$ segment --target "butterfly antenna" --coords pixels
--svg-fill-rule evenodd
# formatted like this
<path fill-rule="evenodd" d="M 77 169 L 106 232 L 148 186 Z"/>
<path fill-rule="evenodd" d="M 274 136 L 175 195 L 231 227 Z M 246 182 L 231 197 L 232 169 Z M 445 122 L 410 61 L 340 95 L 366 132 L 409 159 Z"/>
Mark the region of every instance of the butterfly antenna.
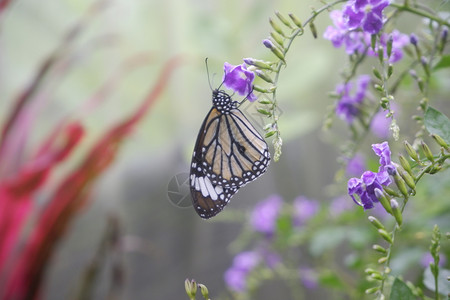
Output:
<path fill-rule="evenodd" d="M 208 82 L 211 90 L 213 90 L 210 79 L 208 64 L 208 57 L 206 57 L 205 60 L 206 70 L 207 72 Z"/>
<path fill-rule="evenodd" d="M 242 105 L 247 99 L 248 101 L 248 98 L 253 91 L 254 90 L 253 85 L 250 91 L 245 98 L 241 101 L 240 101 L 238 106 Z"/>

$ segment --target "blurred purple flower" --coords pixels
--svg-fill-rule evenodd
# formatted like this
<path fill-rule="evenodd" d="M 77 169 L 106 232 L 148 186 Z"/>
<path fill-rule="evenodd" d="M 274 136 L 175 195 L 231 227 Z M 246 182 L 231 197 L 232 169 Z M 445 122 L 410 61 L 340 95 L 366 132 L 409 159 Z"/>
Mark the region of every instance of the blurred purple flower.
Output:
<path fill-rule="evenodd" d="M 356 176 L 362 173 L 366 169 L 364 156 L 358 153 L 355 156 L 348 161 L 346 169 L 346 174 L 350 176 Z"/>
<path fill-rule="evenodd" d="M 331 202 L 329 206 L 329 212 L 331 216 L 336 218 L 337 217 L 343 213 L 352 209 L 353 207 L 351 201 L 348 201 L 348 197 L 346 196 L 339 196 L 341 197 L 334 198 Z"/>
<path fill-rule="evenodd" d="M 380 144 L 373 144 L 372 148 L 376 155 L 380 157 L 380 166 L 377 174 L 371 171 L 367 171 L 362 174 L 361 178 L 351 178 L 348 182 L 348 193 L 356 204 L 364 207 L 364 209 L 370 209 L 374 207 L 374 203 L 379 202 L 374 191 L 376 187 L 381 190 L 383 189 L 382 185 L 388 186 L 392 181 L 389 175 L 396 171 L 395 165 L 391 161 L 391 153 L 387 141 Z M 356 198 L 355 195 L 359 196 L 359 202 Z"/>
<path fill-rule="evenodd" d="M 258 98 L 253 94 L 253 83 L 255 75 L 252 71 L 248 71 L 245 64 L 234 66 L 225 61 L 224 66 L 224 72 L 223 83 L 225 87 L 231 89 L 237 93 L 242 96 L 246 96 L 248 100 L 252 102 Z"/>
<path fill-rule="evenodd" d="M 262 255 L 266 264 L 270 269 L 274 269 L 277 265 L 281 263 L 282 260 L 280 256 L 275 252 L 270 251 L 268 250 L 264 250 L 263 252 L 262 250 Z"/>
<path fill-rule="evenodd" d="M 370 125 L 371 130 L 375 136 L 376 136 L 381 139 L 385 139 L 390 136 L 389 135 L 389 130 L 391 122 L 391 119 L 385 117 L 386 113 L 387 112 L 381 111 L 379 111 L 379 112 L 375 114 Z"/>
<path fill-rule="evenodd" d="M 257 204 L 253 210 L 251 214 L 250 221 L 252 228 L 256 231 L 266 234 L 267 236 L 271 236 L 275 232 L 276 228 L 276 223 L 279 213 L 281 209 L 282 202 L 282 198 L 277 195 L 273 195 L 268 198 Z"/>
<path fill-rule="evenodd" d="M 385 0 L 350 0 L 346 5 L 343 10 L 343 15 L 347 22 L 348 28 L 351 30 L 362 28 L 363 31 L 370 34 L 374 34 L 378 33 L 381 29 L 383 25 L 383 17 L 382 13 L 383 9 L 389 5 L 389 1 Z"/>
<path fill-rule="evenodd" d="M 343 11 L 335 10 L 330 13 L 330 17 L 334 23 L 334 27 L 329 25 L 324 33 L 323 38 L 330 40 L 335 48 L 339 48 L 344 44 L 347 54 L 353 54 L 356 52 L 363 53 L 366 46 L 365 41 L 365 33 L 356 31 L 350 31 L 343 16 Z"/>
<path fill-rule="evenodd" d="M 427 252 L 422 256 L 421 261 L 421 265 L 425 268 L 429 267 L 430 263 L 434 263 L 434 259 L 432 256 L 429 252 Z M 446 258 L 442 253 L 438 256 L 440 257 L 439 262 L 439 267 L 443 267 L 446 263 Z"/>
<path fill-rule="evenodd" d="M 299 272 L 299 274 L 301 281 L 305 288 L 310 289 L 316 289 L 318 286 L 318 278 L 317 274 L 312 268 L 306 267 L 300 267 Z"/>
<path fill-rule="evenodd" d="M 340 99 L 336 106 L 336 114 L 342 119 L 348 122 L 348 123 L 352 123 L 355 117 L 359 115 L 360 111 L 360 106 L 366 96 L 368 87 L 370 82 L 370 75 L 360 75 L 356 81 L 356 92 L 351 96 L 351 91 L 353 88 L 353 82 L 349 82 L 345 84 L 340 84 L 336 86 L 336 93 L 340 95 Z"/>
<path fill-rule="evenodd" d="M 299 226 L 303 225 L 310 219 L 317 214 L 317 213 L 319 209 L 319 203 L 315 200 L 311 200 L 303 196 L 300 196 L 293 200 L 294 213 L 293 216 L 293 222 L 295 226 Z"/>
<path fill-rule="evenodd" d="M 257 266 L 260 261 L 260 256 L 257 252 L 251 251 L 244 251 L 235 256 L 233 260 L 232 266 L 226 271 L 224 275 L 224 279 L 228 287 L 233 290 L 238 292 L 242 292 L 246 290 L 247 286 L 247 278 L 249 273 Z"/>

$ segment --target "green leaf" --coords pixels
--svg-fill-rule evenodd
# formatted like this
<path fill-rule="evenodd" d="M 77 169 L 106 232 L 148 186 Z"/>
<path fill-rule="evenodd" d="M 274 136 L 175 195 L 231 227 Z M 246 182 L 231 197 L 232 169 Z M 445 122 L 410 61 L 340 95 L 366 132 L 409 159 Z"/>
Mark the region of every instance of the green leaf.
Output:
<path fill-rule="evenodd" d="M 416 300 L 416 298 L 413 294 L 409 287 L 402 281 L 400 279 L 396 278 L 393 284 L 391 289 L 390 300 Z"/>
<path fill-rule="evenodd" d="M 445 68 L 449 68 L 450 66 L 450 55 L 444 55 L 439 62 L 435 65 L 433 69 L 436 70 Z"/>
<path fill-rule="evenodd" d="M 450 286 L 448 283 L 447 279 L 450 275 L 450 270 L 441 268 L 439 269 L 438 284 L 438 289 L 440 294 L 445 295 L 449 294 L 450 292 Z M 430 269 L 430 267 L 427 267 L 424 272 L 423 278 L 423 282 L 426 287 L 431 291 L 434 292 L 435 290 L 435 279 Z"/>
<path fill-rule="evenodd" d="M 448 144 L 450 144 L 450 121 L 448 117 L 432 107 L 428 107 L 428 108 L 425 114 L 424 123 L 427 129 L 430 133 L 439 135 Z"/>

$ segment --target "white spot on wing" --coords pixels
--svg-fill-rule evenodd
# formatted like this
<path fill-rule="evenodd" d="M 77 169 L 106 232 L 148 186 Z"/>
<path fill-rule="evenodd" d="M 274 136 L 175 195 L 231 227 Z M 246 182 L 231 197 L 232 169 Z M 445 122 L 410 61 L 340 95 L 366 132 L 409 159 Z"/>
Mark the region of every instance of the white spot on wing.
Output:
<path fill-rule="evenodd" d="M 207 177 L 205 177 L 205 185 L 207 189 L 212 200 L 217 200 L 218 195 L 217 194 L 209 178 Z"/>
<path fill-rule="evenodd" d="M 198 179 L 200 187 L 200 190 L 202 194 L 204 197 L 208 196 L 208 191 L 205 184 L 204 177 L 199 177 Z"/>

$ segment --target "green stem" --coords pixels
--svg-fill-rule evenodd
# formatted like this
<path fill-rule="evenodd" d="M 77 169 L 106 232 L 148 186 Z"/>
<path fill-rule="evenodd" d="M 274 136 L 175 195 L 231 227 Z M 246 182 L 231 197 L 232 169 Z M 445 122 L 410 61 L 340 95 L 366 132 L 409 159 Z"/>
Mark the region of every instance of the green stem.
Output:
<path fill-rule="evenodd" d="M 406 11 L 429 19 L 437 22 L 442 25 L 446 25 L 444 26 L 450 27 L 450 23 L 444 20 L 443 20 L 436 16 L 424 11 L 417 9 L 406 4 L 402 4 L 392 3 L 389 5 L 396 8 L 401 11 Z"/>

